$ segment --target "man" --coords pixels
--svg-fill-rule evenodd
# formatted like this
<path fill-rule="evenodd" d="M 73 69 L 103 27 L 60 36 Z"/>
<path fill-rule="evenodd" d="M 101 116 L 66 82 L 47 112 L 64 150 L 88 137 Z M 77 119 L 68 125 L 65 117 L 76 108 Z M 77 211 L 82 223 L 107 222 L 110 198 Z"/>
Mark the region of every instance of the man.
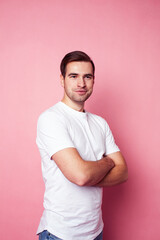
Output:
<path fill-rule="evenodd" d="M 102 240 L 103 223 L 101 210 L 102 196 L 102 187 L 118 184 L 127 180 L 127 167 L 124 159 L 119 149 L 115 143 L 114 139 L 108 125 L 104 119 L 88 112 L 84 108 L 85 102 L 93 92 L 95 67 L 93 62 L 88 55 L 80 51 L 74 51 L 66 55 L 61 62 L 61 84 L 64 89 L 64 95 L 62 100 L 52 107 L 41 114 L 38 121 L 37 134 L 37 143 L 42 159 L 42 171 L 45 184 L 44 206 L 44 210 L 37 233 L 40 240 L 49 239 L 78 240 Z"/>

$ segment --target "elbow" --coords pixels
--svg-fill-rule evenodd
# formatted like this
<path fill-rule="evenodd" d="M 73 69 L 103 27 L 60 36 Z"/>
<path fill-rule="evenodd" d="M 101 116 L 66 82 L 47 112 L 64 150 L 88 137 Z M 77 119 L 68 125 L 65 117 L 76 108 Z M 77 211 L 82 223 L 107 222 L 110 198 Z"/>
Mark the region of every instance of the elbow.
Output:
<path fill-rule="evenodd" d="M 87 186 L 91 185 L 90 182 L 90 177 L 85 173 L 81 173 L 77 179 L 76 180 L 75 184 L 77 184 L 77 185 L 82 187 L 83 186 Z"/>
<path fill-rule="evenodd" d="M 73 173 L 68 174 L 64 175 L 69 181 L 79 186 L 86 186 L 90 185 L 91 179 L 92 179 L 88 171 L 81 169 L 80 170 Z"/>
<path fill-rule="evenodd" d="M 83 178 L 78 180 L 77 181 L 76 183 L 77 185 L 82 187 L 83 186 L 88 186 L 89 185 L 89 181 L 88 183 L 87 179 Z"/>
<path fill-rule="evenodd" d="M 81 186 L 79 187 L 86 186 L 86 182 L 84 180 L 80 180 L 76 182 L 76 185 Z"/>

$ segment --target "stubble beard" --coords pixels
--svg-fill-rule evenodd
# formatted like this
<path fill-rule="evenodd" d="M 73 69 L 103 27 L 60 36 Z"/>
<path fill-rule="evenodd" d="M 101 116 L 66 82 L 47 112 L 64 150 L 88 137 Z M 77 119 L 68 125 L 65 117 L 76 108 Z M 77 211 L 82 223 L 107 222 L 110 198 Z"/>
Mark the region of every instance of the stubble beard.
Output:
<path fill-rule="evenodd" d="M 81 96 L 76 93 L 69 91 L 71 92 L 66 91 L 66 95 L 67 95 L 69 99 L 77 103 L 83 103 L 91 96 L 92 92 L 93 91 L 87 92 L 85 92 L 87 93 Z"/>

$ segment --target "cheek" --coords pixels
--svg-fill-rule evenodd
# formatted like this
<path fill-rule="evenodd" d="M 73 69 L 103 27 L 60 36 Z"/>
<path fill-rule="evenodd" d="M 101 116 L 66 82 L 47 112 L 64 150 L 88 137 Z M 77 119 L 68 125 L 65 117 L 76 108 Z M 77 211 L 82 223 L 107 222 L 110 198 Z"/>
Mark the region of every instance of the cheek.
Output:
<path fill-rule="evenodd" d="M 70 81 L 66 81 L 65 84 L 65 88 L 70 89 L 74 88 L 76 84 L 74 83 L 76 82 Z"/>
<path fill-rule="evenodd" d="M 93 82 L 87 84 L 88 89 L 92 89 L 94 84 Z"/>

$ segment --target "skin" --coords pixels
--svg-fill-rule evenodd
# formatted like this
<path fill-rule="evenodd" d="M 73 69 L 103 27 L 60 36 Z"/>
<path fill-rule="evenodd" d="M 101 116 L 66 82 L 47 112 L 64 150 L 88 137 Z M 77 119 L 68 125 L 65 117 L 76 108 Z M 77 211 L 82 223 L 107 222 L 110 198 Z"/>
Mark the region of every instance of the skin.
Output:
<path fill-rule="evenodd" d="M 64 96 L 62 100 L 62 102 L 63 102 L 72 108 L 78 111 L 83 111 L 84 109 L 84 105 L 85 101 L 89 98 L 93 91 L 94 79 L 93 73 L 92 66 L 90 62 L 72 62 L 67 64 L 65 79 L 62 75 L 60 76 L 61 80 L 61 84 L 64 89 Z"/>
<path fill-rule="evenodd" d="M 82 159 L 78 152 L 75 148 L 66 148 L 54 154 L 52 158 L 56 163 L 59 168 L 67 179 L 72 182 L 80 186 L 96 186 L 100 187 L 109 186 L 115 185 L 123 182 L 127 180 L 128 176 L 127 165 L 120 151 L 103 157 L 102 159 L 95 161 L 86 161 Z M 75 110 L 80 111 L 84 111 L 84 107 L 85 101 L 89 98 L 93 91 L 94 81 L 93 71 L 92 66 L 90 62 L 72 62 L 67 64 L 65 77 L 60 76 L 61 84 L 64 89 L 64 95 L 62 101 L 67 105 Z"/>

